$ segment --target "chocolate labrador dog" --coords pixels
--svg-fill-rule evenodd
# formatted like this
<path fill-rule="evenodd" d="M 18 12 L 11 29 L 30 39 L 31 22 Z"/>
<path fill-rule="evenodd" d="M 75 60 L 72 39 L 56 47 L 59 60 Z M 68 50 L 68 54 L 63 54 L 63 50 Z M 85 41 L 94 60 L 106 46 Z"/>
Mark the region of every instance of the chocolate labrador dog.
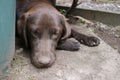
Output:
<path fill-rule="evenodd" d="M 87 36 L 79 33 L 74 30 L 71 29 L 66 21 L 64 16 L 58 11 L 52 5 L 49 0 L 16 0 L 17 2 L 17 18 L 16 35 L 23 39 L 26 46 L 27 47 L 30 49 L 31 53 L 30 52 L 31 60 L 32 64 L 38 68 L 49 67 L 55 62 L 56 58 L 55 50 L 56 48 L 66 50 L 78 50 L 80 46 L 80 43 L 93 47 L 99 45 L 100 41 L 98 38 L 94 37 Z M 74 38 L 71 38 L 72 37 Z"/>

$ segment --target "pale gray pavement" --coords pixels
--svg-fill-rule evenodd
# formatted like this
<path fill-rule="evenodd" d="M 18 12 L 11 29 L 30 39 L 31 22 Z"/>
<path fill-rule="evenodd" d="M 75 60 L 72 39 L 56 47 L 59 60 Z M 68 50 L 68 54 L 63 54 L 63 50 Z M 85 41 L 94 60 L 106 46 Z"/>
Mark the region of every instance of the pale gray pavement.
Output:
<path fill-rule="evenodd" d="M 89 47 L 82 45 L 81 44 L 81 49 L 78 51 L 73 52 L 69 51 L 59 50 L 61 51 L 56 51 L 57 57 L 57 59 L 55 63 L 51 68 L 45 69 L 38 69 L 33 66 L 30 62 L 29 57 L 24 56 L 23 53 L 16 54 L 16 59 L 17 60 L 13 61 L 12 65 L 7 74 L 4 78 L 0 79 L 1 80 L 120 80 L 120 54 L 103 41 L 101 39 L 101 43 L 99 46 L 95 47 Z M 94 35 L 95 34 L 87 30 L 85 26 L 75 26 L 71 25 L 72 27 L 81 32 L 81 31 L 85 33 L 90 35 Z"/>

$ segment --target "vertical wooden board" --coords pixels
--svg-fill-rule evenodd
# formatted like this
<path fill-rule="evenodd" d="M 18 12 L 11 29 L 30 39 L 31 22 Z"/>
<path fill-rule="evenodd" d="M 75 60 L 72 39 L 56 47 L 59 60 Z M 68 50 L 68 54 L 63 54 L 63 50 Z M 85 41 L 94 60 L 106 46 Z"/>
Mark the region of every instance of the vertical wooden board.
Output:
<path fill-rule="evenodd" d="M 15 44 L 14 45 L 15 39 L 15 0 L 0 0 L 0 73 L 5 72 L 5 71 L 7 68 L 7 67 L 9 64 L 13 56 L 14 52 L 14 48 Z"/>

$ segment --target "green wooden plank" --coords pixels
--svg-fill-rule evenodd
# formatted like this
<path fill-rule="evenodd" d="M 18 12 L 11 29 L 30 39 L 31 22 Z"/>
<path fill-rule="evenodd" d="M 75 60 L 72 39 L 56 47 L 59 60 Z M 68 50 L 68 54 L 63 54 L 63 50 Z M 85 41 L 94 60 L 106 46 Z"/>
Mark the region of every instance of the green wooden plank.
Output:
<path fill-rule="evenodd" d="M 14 39 L 15 35 L 15 0 L 0 0 L 0 72 L 7 66 L 11 59 L 13 55 L 15 38 Z"/>

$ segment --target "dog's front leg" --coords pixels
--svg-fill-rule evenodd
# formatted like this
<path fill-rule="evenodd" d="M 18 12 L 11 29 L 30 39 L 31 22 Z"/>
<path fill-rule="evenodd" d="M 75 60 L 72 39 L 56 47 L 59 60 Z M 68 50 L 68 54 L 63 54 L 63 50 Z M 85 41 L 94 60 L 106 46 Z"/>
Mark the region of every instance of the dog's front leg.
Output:
<path fill-rule="evenodd" d="M 58 44 L 57 49 L 71 51 L 75 51 L 79 50 L 80 46 L 80 42 L 73 38 L 68 38 L 66 39 L 61 41 L 60 40 Z"/>
<path fill-rule="evenodd" d="M 96 37 L 92 36 L 88 36 L 80 33 L 72 29 L 71 32 L 71 36 L 77 40 L 81 43 L 91 47 L 98 46 L 100 44 L 100 40 Z"/>

